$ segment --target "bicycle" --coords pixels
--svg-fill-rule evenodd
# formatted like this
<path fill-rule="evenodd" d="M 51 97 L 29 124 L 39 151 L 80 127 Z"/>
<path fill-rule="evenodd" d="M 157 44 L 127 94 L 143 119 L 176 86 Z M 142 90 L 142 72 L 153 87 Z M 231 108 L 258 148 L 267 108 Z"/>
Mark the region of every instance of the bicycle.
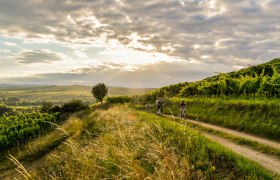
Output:
<path fill-rule="evenodd" d="M 182 107 L 181 106 L 180 111 L 179 117 L 182 119 L 186 119 L 186 115 L 185 110 L 187 109 Z"/>
<path fill-rule="evenodd" d="M 162 107 L 159 107 L 157 112 L 157 116 L 158 115 L 162 116 Z"/>

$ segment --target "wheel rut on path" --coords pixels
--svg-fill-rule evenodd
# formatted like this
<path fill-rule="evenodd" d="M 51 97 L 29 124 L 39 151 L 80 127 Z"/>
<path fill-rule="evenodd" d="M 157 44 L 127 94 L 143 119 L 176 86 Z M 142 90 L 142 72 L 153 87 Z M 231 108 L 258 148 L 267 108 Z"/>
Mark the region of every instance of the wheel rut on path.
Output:
<path fill-rule="evenodd" d="M 265 168 L 271 171 L 276 174 L 280 175 L 280 159 L 276 157 L 268 155 L 252 149 L 244 145 L 239 145 L 224 138 L 208 133 L 204 131 L 200 131 L 201 134 L 206 137 L 214 141 L 215 141 L 236 153 L 251 160 L 256 162 Z M 243 138 L 263 144 L 279 150 L 280 150 L 280 143 L 260 137 L 255 136 L 234 130 L 207 123 L 202 122 L 189 119 L 186 119 L 186 121 L 208 128 L 212 129 L 232 135 Z M 174 116 L 170 115 L 163 115 L 172 118 L 179 118 Z"/>
<path fill-rule="evenodd" d="M 239 145 L 229 141 L 223 138 L 204 132 L 201 132 L 201 134 L 208 138 L 217 142 L 225 146 L 225 147 L 230 149 L 236 153 L 245 157 L 251 160 L 256 162 L 265 168 L 279 175 L 280 175 L 280 159 L 277 158 L 260 152 L 255 150 L 253 150 L 245 146 Z"/>
<path fill-rule="evenodd" d="M 190 119 L 185 119 L 188 121 L 194 124 L 195 124 L 208 128 L 216 130 L 232 135 L 243 138 L 253 141 L 255 141 L 261 144 L 269 146 L 275 149 L 276 149 L 280 150 L 280 143 L 272 140 L 270 140 L 260 137 L 248 134 L 247 134 L 243 132 L 238 131 L 223 127 L 222 127 L 199 121 L 192 120 Z"/>

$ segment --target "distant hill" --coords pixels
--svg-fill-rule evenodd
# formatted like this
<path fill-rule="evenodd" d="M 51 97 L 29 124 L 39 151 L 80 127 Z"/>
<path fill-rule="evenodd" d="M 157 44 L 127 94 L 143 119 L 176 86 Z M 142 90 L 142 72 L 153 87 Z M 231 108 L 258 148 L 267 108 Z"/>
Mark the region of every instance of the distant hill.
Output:
<path fill-rule="evenodd" d="M 75 85 L 43 85 L 39 86 L 31 85 L 12 85 L 2 84 L 0 90 L 0 104 L 4 103 L 8 105 L 31 106 L 37 106 L 42 104 L 47 101 L 58 105 L 69 101 L 73 99 L 77 99 L 90 104 L 94 102 L 94 99 L 91 93 L 91 86 Z M 154 89 L 144 88 L 135 88 L 113 87 L 109 87 L 108 96 L 116 96 L 125 95 L 129 96 L 134 95 L 140 95 L 144 94 Z M 20 100 L 19 102 L 12 100 L 12 99 L 16 98 Z"/>
<path fill-rule="evenodd" d="M 153 90 L 155 89 L 153 88 L 132 88 L 116 87 L 109 87 L 108 89 L 109 93 L 108 91 L 109 94 L 122 95 L 141 95 Z"/>
<path fill-rule="evenodd" d="M 23 85 L 9 84 L 0 84 L 0 89 L 5 89 L 20 88 L 25 88 L 38 87 L 38 85 Z M 44 86 L 46 85 L 42 85 L 40 86 Z"/>
<path fill-rule="evenodd" d="M 3 89 L 9 91 L 18 91 L 37 92 L 54 92 L 73 91 L 81 91 L 81 92 L 85 91 L 90 92 L 92 87 L 93 86 L 75 85 L 23 85 L 5 84 L 0 84 L 0 89 Z M 117 87 L 108 87 L 109 92 L 108 93 L 112 95 L 140 95 L 148 92 L 149 91 L 153 90 L 153 88 L 135 88 Z"/>

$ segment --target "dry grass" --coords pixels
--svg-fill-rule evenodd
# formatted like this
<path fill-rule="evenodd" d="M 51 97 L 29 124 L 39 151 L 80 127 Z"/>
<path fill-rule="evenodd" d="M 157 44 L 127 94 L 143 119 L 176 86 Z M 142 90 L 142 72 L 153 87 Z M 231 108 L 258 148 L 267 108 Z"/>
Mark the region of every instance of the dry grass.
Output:
<path fill-rule="evenodd" d="M 23 168 L 23 173 L 28 173 L 32 179 L 164 179 L 203 179 L 228 178 L 255 179 L 259 177 L 262 179 L 271 179 L 271 176 L 257 166 L 246 160 L 222 148 L 216 144 L 202 137 L 197 133 L 192 132 L 177 123 L 164 118 L 144 113 L 139 113 L 126 106 L 114 106 L 107 110 L 95 108 L 95 111 L 89 111 L 72 118 L 63 126 L 59 132 L 68 138 L 58 148 L 47 155 L 44 164 L 37 165 L 36 169 L 25 171 Z M 40 141 L 38 145 L 34 144 L 34 151 L 40 147 Z M 43 145 L 48 141 L 42 141 Z"/>
<path fill-rule="evenodd" d="M 41 136 L 41 137 L 31 141 L 24 146 L 20 151 L 12 153 L 13 155 L 7 153 L 7 158 L 11 161 L 3 160 L 0 164 L 0 179 L 17 179 L 21 177 L 26 179 L 29 169 L 36 166 L 41 164 L 44 160 L 44 155 L 49 153 L 55 149 L 69 137 L 78 137 L 82 130 L 82 122 L 79 118 L 75 117 L 71 117 L 61 126 L 55 124 L 56 129 L 48 134 Z"/>
<path fill-rule="evenodd" d="M 86 121 L 94 121 L 102 133 L 96 138 L 89 138 L 86 136 L 77 138 L 70 138 L 54 153 L 47 157 L 47 164 L 41 171 L 33 172 L 33 177 L 46 177 L 52 179 L 62 178 L 71 179 L 101 179 L 185 179 L 189 177 L 190 171 L 188 157 L 177 153 L 176 149 L 168 147 L 158 140 L 155 134 L 153 127 L 144 122 L 138 121 L 135 112 L 124 106 L 122 107 L 116 107 L 112 108 L 107 111 L 100 111 L 90 114 Z M 158 125 L 158 131 L 162 131 Z M 87 138 L 86 142 L 83 138 Z M 90 135 L 92 132 L 88 131 Z"/>

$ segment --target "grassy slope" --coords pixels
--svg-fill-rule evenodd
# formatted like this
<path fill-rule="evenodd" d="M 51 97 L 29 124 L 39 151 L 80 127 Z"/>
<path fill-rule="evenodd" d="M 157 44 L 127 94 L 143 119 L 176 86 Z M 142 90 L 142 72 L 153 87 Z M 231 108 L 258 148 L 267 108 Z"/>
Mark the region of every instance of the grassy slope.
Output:
<path fill-rule="evenodd" d="M 212 92 L 212 98 L 203 98 L 203 95 L 197 95 L 191 98 L 186 98 L 187 104 L 187 112 L 189 117 L 211 123 L 250 133 L 272 139 L 280 141 L 280 102 L 276 97 L 269 99 L 263 94 L 258 94 L 246 96 L 245 94 L 241 93 L 239 99 L 230 96 L 218 98 L 213 98 L 214 96 Z M 203 87 L 206 82 L 215 82 L 220 80 L 218 79 L 231 79 L 234 77 L 238 79 L 242 76 L 246 76 L 247 78 L 252 77 L 257 74 L 259 68 L 262 75 L 259 77 L 263 79 L 264 67 L 272 67 L 274 70 L 274 76 L 279 78 L 280 70 L 280 59 L 278 58 L 260 65 L 242 69 L 238 71 L 227 73 L 206 78 L 206 79 L 192 83 L 190 84 L 202 84 L 200 88 Z M 185 96 L 184 92 L 182 94 L 178 93 L 187 86 L 186 83 L 182 83 L 169 86 L 163 87 L 147 94 L 144 98 L 143 102 L 149 102 L 154 103 L 157 96 L 160 96 L 160 89 L 164 91 L 166 96 L 174 97 Z M 181 98 L 171 98 L 170 102 L 166 101 L 165 105 L 166 109 L 165 113 L 171 113 L 170 110 L 175 114 L 179 114 L 179 105 Z M 273 82 L 276 88 L 277 82 L 279 86 L 280 81 Z M 279 92 L 279 87 L 274 90 Z M 270 90 L 274 88 L 269 86 Z M 188 90 L 187 94 L 190 93 Z M 192 91 L 199 92 L 194 90 Z"/>
<path fill-rule="evenodd" d="M 278 158 L 280 158 L 280 150 L 276 149 L 266 145 L 261 144 L 255 141 L 250 140 L 240 137 L 232 135 L 216 130 L 198 125 L 199 124 L 194 124 L 178 117 L 175 117 L 175 119 L 172 119 L 181 124 L 187 125 L 186 124 L 194 129 L 199 131 L 203 131 L 229 140 L 238 144 L 247 146 L 262 153 L 274 156 Z M 143 109 L 141 108 L 139 107 L 139 109 Z M 169 112 L 170 114 L 170 111 Z"/>
<path fill-rule="evenodd" d="M 195 98 L 185 98 L 186 103 L 187 107 L 186 111 L 189 118 L 198 119 L 202 121 L 219 125 L 242 131 L 277 140 L 280 140 L 280 116 L 279 118 L 280 111 L 280 104 L 278 100 L 246 100 L 234 99 L 230 100 L 226 99 Z M 173 113 L 176 115 L 179 114 L 179 105 L 182 98 L 172 98 L 165 101 L 164 112 L 168 114 Z"/>
<path fill-rule="evenodd" d="M 195 179 L 208 178 L 229 178 L 272 179 L 272 175 L 254 163 L 239 156 L 213 142 L 208 140 L 197 133 L 168 119 L 141 112 L 138 112 L 125 106 L 115 106 L 106 110 L 104 108 L 93 111 L 89 111 L 68 121 L 72 126 L 66 130 L 73 130 L 68 140 L 47 156 L 44 165 L 40 165 L 31 171 L 25 174 L 34 178 L 43 177 L 72 179 L 70 178 L 93 179 L 109 178 L 118 179 L 143 179 L 147 177 L 154 179 L 184 179 L 191 178 Z M 42 149 L 37 141 L 36 149 Z M 48 141 L 43 141 L 42 146 Z M 31 152 L 36 155 L 36 150 Z M 48 140 L 50 144 L 53 140 Z"/>
<path fill-rule="evenodd" d="M 179 91 L 181 91 L 188 86 L 192 84 L 194 84 L 198 85 L 198 87 L 202 88 L 206 82 L 207 83 L 212 82 L 212 83 L 226 80 L 229 80 L 233 78 L 240 81 L 242 77 L 246 77 L 250 79 L 256 77 L 264 78 L 264 76 L 278 76 L 280 73 L 280 58 L 276 58 L 266 63 L 261 64 L 248 67 L 249 68 L 244 68 L 237 71 L 233 71 L 228 73 L 218 73 L 218 75 L 212 76 L 198 81 L 192 82 L 184 82 L 167 86 L 162 87 L 154 90 L 154 91 L 148 93 L 147 95 L 155 95 L 157 96 L 160 91 L 165 91 L 165 95 L 172 96 L 186 96 L 188 95 L 183 93 Z M 262 95 L 260 96 L 256 94 L 249 96 L 250 97 L 243 95 L 245 94 L 240 93 L 238 97 L 247 98 L 251 97 L 256 98 L 256 95 L 257 95 L 257 98 L 263 98 L 266 96 Z M 263 73 L 265 72 L 264 67 L 268 66 L 273 70 L 272 74 L 268 73 Z M 191 94 L 198 96 L 202 96 L 202 92 L 198 93 L 197 90 L 192 90 L 195 91 Z M 217 95 L 221 94 L 221 90 L 218 90 Z M 231 93 L 230 97 L 236 97 Z M 216 94 L 212 93 L 212 97 Z M 226 94 L 221 95 L 225 97 Z M 158 95 L 162 97 L 162 94 Z M 215 90 L 215 87 L 211 87 L 214 88 Z"/>

